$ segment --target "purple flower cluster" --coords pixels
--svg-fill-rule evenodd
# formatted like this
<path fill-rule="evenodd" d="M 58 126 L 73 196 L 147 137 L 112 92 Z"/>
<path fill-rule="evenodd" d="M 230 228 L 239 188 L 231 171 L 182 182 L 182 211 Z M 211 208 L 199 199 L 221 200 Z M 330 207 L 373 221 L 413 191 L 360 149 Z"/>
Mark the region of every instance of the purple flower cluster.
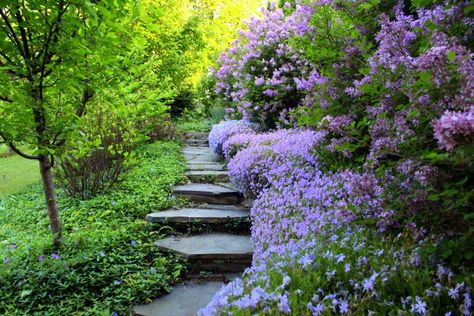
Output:
<path fill-rule="evenodd" d="M 289 45 L 288 41 L 296 35 L 302 36 L 311 31 L 310 22 L 313 10 L 311 5 L 298 4 L 294 13 L 287 17 L 281 8 L 272 8 L 268 10 L 263 10 L 263 19 L 254 18 L 248 22 L 248 31 L 241 31 L 239 39 L 235 41 L 230 49 L 221 55 L 219 59 L 219 68 L 215 72 L 217 80 L 216 92 L 237 105 L 237 112 L 241 114 L 243 118 L 258 122 L 266 127 L 272 127 L 278 121 L 283 124 L 288 122 L 288 113 L 294 108 L 302 104 L 302 96 L 299 90 L 307 90 L 319 83 L 323 83 L 324 79 L 316 71 L 310 72 L 311 66 L 308 60 L 302 56 L 301 52 Z"/>
<path fill-rule="evenodd" d="M 325 132 L 320 132 L 297 130 L 279 130 L 260 135 L 252 134 L 237 135 L 228 140 L 229 144 L 224 143 L 225 152 L 230 158 L 231 149 L 236 147 L 240 149 L 228 163 L 229 174 L 230 178 L 242 192 L 254 196 L 258 196 L 263 189 L 269 186 L 278 186 L 286 184 L 311 175 L 311 170 L 317 170 L 317 156 L 313 151 L 314 147 L 324 138 Z M 296 173 L 297 169 L 302 172 Z"/>
<path fill-rule="evenodd" d="M 248 132 L 252 132 L 251 124 L 246 121 L 240 120 L 226 120 L 228 121 L 223 121 L 218 124 L 214 125 L 211 130 L 208 138 L 211 151 L 218 156 L 223 156 L 222 146 L 227 139 L 233 135 Z"/>
<path fill-rule="evenodd" d="M 436 217 L 441 203 L 431 191 L 441 189 L 443 180 L 452 179 L 442 164 L 432 165 L 426 157 L 436 156 L 441 149 L 453 154 L 474 143 L 474 55 L 460 36 L 453 36 L 454 30 L 474 23 L 464 16 L 468 1 L 447 2 L 420 8 L 412 15 L 403 2 L 380 14 L 378 34 L 367 34 L 354 17 L 362 11 L 351 0 L 299 3 L 288 17 L 283 13 L 290 5 L 265 11 L 263 19 L 250 21 L 249 28 L 220 59 L 220 69 L 216 72 L 218 93 L 236 104 L 237 110 L 244 118 L 259 121 L 264 127 L 287 126 L 291 129 L 260 133 L 247 129 L 231 131 L 212 143 L 228 161 L 229 176 L 239 190 L 255 199 L 251 212 L 253 241 L 255 245 L 253 264 L 243 277 L 225 286 L 200 313 L 204 315 L 226 315 L 240 309 L 249 314 L 320 314 L 380 311 L 392 313 L 423 315 L 442 312 L 468 315 L 472 313 L 471 289 L 464 281 L 456 283 L 452 272 L 443 266 L 435 256 L 426 257 L 420 249 L 425 246 L 436 248 L 442 240 L 431 227 L 425 226 L 427 212 Z M 341 51 L 330 62 L 330 71 L 324 61 L 294 46 L 300 39 L 317 52 L 325 34 Z M 332 28 L 325 30 L 319 17 L 328 17 Z M 372 52 L 363 47 L 369 37 L 374 37 Z M 404 232 L 394 239 L 387 232 L 390 228 Z M 347 25 L 350 35 L 338 37 L 334 30 L 344 32 Z M 361 222 L 375 223 L 365 228 L 355 225 Z M 407 282 L 418 282 L 416 287 L 400 286 Z M 408 236 L 417 242 L 401 245 Z M 307 278 L 312 282 L 302 284 L 297 281 Z M 300 128 L 305 125 L 313 126 L 314 130 Z"/>
<path fill-rule="evenodd" d="M 268 249 L 264 255 L 255 260 L 253 266 L 246 271 L 242 277 L 222 287 L 207 306 L 199 311 L 199 316 L 239 314 L 257 314 L 263 311 L 267 314 L 277 314 L 312 315 L 364 313 L 369 311 L 400 314 L 428 315 L 438 313 L 470 315 L 473 309 L 471 293 L 471 288 L 464 282 L 457 282 L 454 273 L 442 265 L 428 265 L 419 261 L 419 249 L 416 245 L 409 248 L 398 248 L 387 240 L 371 239 L 371 232 L 359 227 L 341 229 L 324 229 L 320 231 L 317 237 L 296 239 L 292 242 Z M 416 287 L 404 286 L 409 282 L 416 282 Z M 425 274 L 419 275 L 422 269 Z"/>
<path fill-rule="evenodd" d="M 441 148 L 453 151 L 458 136 L 464 139 L 469 139 L 473 133 L 468 121 L 474 106 L 474 56 L 467 47 L 461 44 L 459 39 L 448 35 L 443 31 L 457 20 L 462 20 L 466 1 L 460 1 L 456 5 L 444 4 L 428 9 L 419 9 L 417 17 L 404 14 L 402 10 L 396 10 L 395 19 L 390 19 L 385 13 L 381 18 L 381 29 L 376 38 L 379 46 L 369 61 L 371 72 L 355 84 L 360 88 L 359 94 L 378 86 L 379 105 L 367 106 L 367 112 L 374 123 L 370 131 L 371 141 L 369 160 L 379 160 L 389 153 L 403 154 L 403 149 L 409 141 L 425 142 L 424 138 L 433 138 L 432 134 L 426 132 L 430 129 L 429 118 L 434 119 L 432 123 L 435 136 Z M 428 27 L 434 22 L 438 25 L 435 29 Z M 408 106 L 401 106 L 400 101 L 404 99 Z"/>
<path fill-rule="evenodd" d="M 437 120 L 433 122 L 434 135 L 437 140 L 440 147 L 450 151 L 454 150 L 459 143 L 474 145 L 474 105 L 469 112 L 461 112 L 447 111 Z"/>

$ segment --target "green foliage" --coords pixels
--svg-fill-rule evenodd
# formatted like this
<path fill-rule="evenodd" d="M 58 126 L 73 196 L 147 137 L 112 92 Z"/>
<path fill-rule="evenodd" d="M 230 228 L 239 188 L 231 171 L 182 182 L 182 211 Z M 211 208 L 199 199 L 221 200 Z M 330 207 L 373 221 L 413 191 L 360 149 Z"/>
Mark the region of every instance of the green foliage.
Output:
<path fill-rule="evenodd" d="M 202 116 L 196 115 L 192 115 L 192 114 L 181 118 L 177 120 L 176 125 L 179 131 L 184 132 L 206 132 L 210 131 L 211 128 L 213 123 L 209 119 Z"/>
<path fill-rule="evenodd" d="M 98 107 L 89 112 L 83 119 L 83 123 L 81 127 L 81 133 L 83 137 L 80 142 L 76 142 L 75 147 L 67 147 L 65 151 L 58 162 L 55 177 L 68 194 L 72 196 L 84 199 L 94 196 L 100 193 L 106 193 L 116 181 L 118 177 L 124 169 L 124 162 L 130 155 L 134 147 L 132 136 L 125 121 L 114 113 L 113 109 L 103 109 L 103 107 Z"/>
<path fill-rule="evenodd" d="M 185 168 L 180 153 L 180 146 L 171 142 L 160 142 L 141 148 L 137 153 L 137 162 L 128 174 L 120 179 L 120 184 L 109 194 L 82 201 L 71 198 L 60 192 L 58 200 L 61 208 L 66 234 L 63 247 L 55 253 L 50 244 L 50 239 L 41 190 L 36 186 L 16 195 L 9 196 L 0 206 L 0 258 L 0 297 L 0 314 L 18 315 L 39 313 L 43 315 L 85 315 L 110 314 L 114 311 L 126 316 L 130 306 L 154 297 L 169 290 L 169 285 L 180 273 L 182 265 L 173 258 L 160 254 L 153 243 L 161 234 L 149 231 L 143 219 L 147 212 L 161 210 L 174 205 L 176 201 L 169 198 L 171 186 L 182 179 L 182 174 Z M 53 253 L 59 255 L 60 259 L 53 259 Z"/>

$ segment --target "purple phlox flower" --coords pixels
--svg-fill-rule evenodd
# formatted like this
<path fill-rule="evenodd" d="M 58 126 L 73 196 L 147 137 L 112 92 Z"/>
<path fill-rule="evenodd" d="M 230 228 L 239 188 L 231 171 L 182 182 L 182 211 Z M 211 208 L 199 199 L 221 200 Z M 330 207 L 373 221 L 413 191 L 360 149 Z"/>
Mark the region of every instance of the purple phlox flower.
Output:
<path fill-rule="evenodd" d="M 459 296 L 459 291 L 458 287 L 454 287 L 448 290 L 448 294 L 451 299 L 457 299 Z"/>
<path fill-rule="evenodd" d="M 310 254 L 311 253 L 307 253 L 297 261 L 299 262 L 297 263 L 301 264 L 304 269 L 305 269 L 310 265 L 313 263 L 314 259 L 314 255 Z"/>
<path fill-rule="evenodd" d="M 318 316 L 322 314 L 324 312 L 325 308 L 324 304 L 322 302 L 318 303 L 315 307 L 312 303 L 313 302 L 309 302 L 307 305 L 307 306 L 309 310 L 313 316 Z"/>
<path fill-rule="evenodd" d="M 339 306 L 339 310 L 341 314 L 348 313 L 349 311 L 349 305 L 347 301 L 340 301 Z"/>
<path fill-rule="evenodd" d="M 3 259 L 3 263 L 7 263 L 11 261 L 11 258 L 6 257 Z"/>
<path fill-rule="evenodd" d="M 366 292 L 373 291 L 375 286 L 375 281 L 379 273 L 375 272 L 374 272 L 372 276 L 369 278 L 364 279 L 362 283 L 363 289 Z"/>
<path fill-rule="evenodd" d="M 17 248 L 17 245 L 15 243 L 11 243 L 13 244 L 10 244 L 9 249 L 13 250 Z"/>
<path fill-rule="evenodd" d="M 135 240 L 131 240 L 130 242 L 131 246 L 135 247 L 137 243 Z"/>
<path fill-rule="evenodd" d="M 420 297 L 416 296 L 415 299 L 415 301 L 412 306 L 410 311 L 413 313 L 417 313 L 422 315 L 426 315 L 427 313 L 427 308 L 426 310 L 427 305 Z"/>
<path fill-rule="evenodd" d="M 44 260 L 44 256 L 42 255 L 41 254 L 38 258 L 39 262 L 43 262 Z"/>
<path fill-rule="evenodd" d="M 345 258 L 345 255 L 344 254 L 340 254 L 335 257 L 337 263 L 343 262 Z"/>
<path fill-rule="evenodd" d="M 115 285 L 119 285 L 122 284 L 122 281 L 120 280 L 116 280 L 112 283 Z"/>
<path fill-rule="evenodd" d="M 53 260 L 54 259 L 57 260 L 61 258 L 57 253 L 53 253 L 51 256 Z"/>
<path fill-rule="evenodd" d="M 350 263 L 346 263 L 344 269 L 345 272 L 347 273 L 351 271 L 351 267 Z"/>
<path fill-rule="evenodd" d="M 288 293 L 284 293 L 286 294 L 280 295 L 280 299 L 278 303 L 278 307 L 279 311 L 285 314 L 289 314 L 291 313 L 291 309 L 289 303 L 288 297 Z"/>
<path fill-rule="evenodd" d="M 463 306 L 462 311 L 464 315 L 473 315 L 471 314 L 472 308 L 472 299 L 470 293 L 465 293 L 463 294 L 464 298 L 464 302 Z"/>

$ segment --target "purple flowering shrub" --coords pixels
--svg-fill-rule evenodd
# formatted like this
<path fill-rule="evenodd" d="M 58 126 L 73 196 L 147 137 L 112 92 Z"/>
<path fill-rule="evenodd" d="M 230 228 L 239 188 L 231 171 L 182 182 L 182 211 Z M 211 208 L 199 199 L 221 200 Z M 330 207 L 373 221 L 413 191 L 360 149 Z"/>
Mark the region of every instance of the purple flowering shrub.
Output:
<path fill-rule="evenodd" d="M 243 138 L 230 138 L 231 144 L 236 147 L 236 140 L 243 140 L 246 145 L 240 145 L 242 150 L 238 151 L 228 164 L 229 174 L 230 179 L 237 187 L 241 191 L 250 196 L 258 196 L 261 191 L 266 187 L 284 183 L 290 183 L 298 179 L 301 175 L 295 172 L 296 168 L 301 168 L 309 170 L 317 168 L 317 157 L 313 151 L 314 148 L 323 137 L 324 133 L 320 132 L 297 130 L 280 130 L 261 135 L 249 134 L 244 134 Z M 224 142 L 224 147 L 228 151 L 229 145 Z"/>
<path fill-rule="evenodd" d="M 217 156 L 222 157 L 223 155 L 222 147 L 225 141 L 234 134 L 238 134 L 253 131 L 250 124 L 246 121 L 240 120 L 226 120 L 228 121 L 223 121 L 213 126 L 209 134 L 208 140 L 211 151 Z"/>
<path fill-rule="evenodd" d="M 269 128 L 275 127 L 277 123 L 289 125 L 288 114 L 291 109 L 301 105 L 304 95 L 299 91 L 304 82 L 316 80 L 310 72 L 311 67 L 308 61 L 301 56 L 301 52 L 288 44 L 289 40 L 296 35 L 302 35 L 309 31 L 309 21 L 312 16 L 312 6 L 299 4 L 290 16 L 286 16 L 283 9 L 275 7 L 263 11 L 263 19 L 254 18 L 248 22 L 248 31 L 242 31 L 239 37 L 228 51 L 224 52 L 219 59 L 219 68 L 214 72 L 217 79 L 216 90 L 223 98 L 236 104 L 236 109 L 230 109 L 244 118 L 257 122 L 264 127 Z"/>
<path fill-rule="evenodd" d="M 200 314 L 207 315 L 292 314 L 296 315 L 345 314 L 420 314 L 471 315 L 474 205 L 474 63 L 472 49 L 473 19 L 466 16 L 474 9 L 468 1 L 396 1 L 374 2 L 334 0 L 297 3 L 293 10 L 275 9 L 265 13 L 263 20 L 250 23 L 250 31 L 244 34 L 224 56 L 217 74 L 217 88 L 221 95 L 235 103 L 236 114 L 263 123 L 266 127 L 291 125 L 290 129 L 264 133 L 248 132 L 234 134 L 223 143 L 222 150 L 228 164 L 230 178 L 243 193 L 256 198 L 252 208 L 252 239 L 255 245 L 253 265 L 242 278 L 228 284 Z M 277 81 L 282 65 L 296 67 L 292 80 Z M 291 104 L 278 102 L 291 95 L 296 97 Z M 294 52 L 295 59 L 283 59 Z M 288 90 L 280 89 L 292 81 Z"/>

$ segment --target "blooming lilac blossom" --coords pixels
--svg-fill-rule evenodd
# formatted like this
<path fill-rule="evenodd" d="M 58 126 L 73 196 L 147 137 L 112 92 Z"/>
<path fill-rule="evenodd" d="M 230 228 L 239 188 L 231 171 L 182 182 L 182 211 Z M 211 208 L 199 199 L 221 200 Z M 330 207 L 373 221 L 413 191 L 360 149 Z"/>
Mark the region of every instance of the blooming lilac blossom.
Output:
<path fill-rule="evenodd" d="M 474 143 L 474 104 L 468 112 L 459 112 L 447 111 L 437 120 L 433 124 L 435 138 L 437 139 L 440 147 L 450 151 L 454 150 L 458 144 L 465 143 L 473 145 Z"/>

